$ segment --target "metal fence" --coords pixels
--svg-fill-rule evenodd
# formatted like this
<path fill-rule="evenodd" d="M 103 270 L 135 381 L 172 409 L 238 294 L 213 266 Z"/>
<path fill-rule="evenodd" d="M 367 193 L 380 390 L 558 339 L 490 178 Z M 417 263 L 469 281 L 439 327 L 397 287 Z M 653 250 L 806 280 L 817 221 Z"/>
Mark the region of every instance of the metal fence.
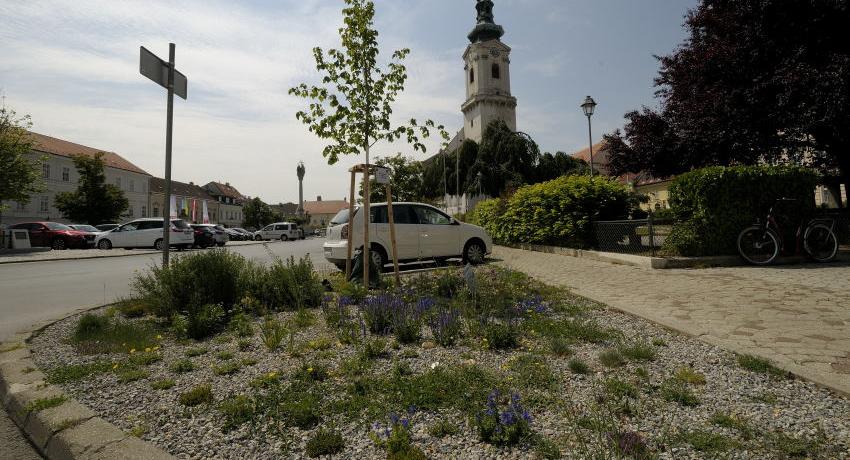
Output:
<path fill-rule="evenodd" d="M 662 256 L 660 250 L 673 227 L 673 221 L 669 219 L 655 219 L 650 216 L 646 219 L 603 221 L 594 222 L 594 228 L 597 239 L 597 250 L 608 252 L 653 256 Z M 850 209 L 819 209 L 813 217 L 832 218 L 835 222 L 834 230 L 841 246 L 845 250 L 850 244 Z"/>
<path fill-rule="evenodd" d="M 663 245 L 672 228 L 672 220 L 662 219 L 654 219 L 650 217 L 645 219 L 606 221 L 598 221 L 594 223 L 597 240 L 597 247 L 599 251 L 641 255 L 656 256 L 658 251 Z"/>

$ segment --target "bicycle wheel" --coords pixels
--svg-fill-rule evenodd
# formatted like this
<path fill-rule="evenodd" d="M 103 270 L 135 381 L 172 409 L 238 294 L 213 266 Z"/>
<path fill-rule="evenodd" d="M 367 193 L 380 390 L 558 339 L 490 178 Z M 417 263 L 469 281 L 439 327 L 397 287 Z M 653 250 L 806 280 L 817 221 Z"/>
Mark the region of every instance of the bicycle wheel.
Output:
<path fill-rule="evenodd" d="M 737 244 L 740 255 L 748 262 L 755 265 L 766 265 L 774 261 L 778 254 L 780 248 L 779 239 L 775 232 L 769 229 L 765 230 L 762 226 L 754 225 L 743 230 L 739 235 Z"/>
<path fill-rule="evenodd" d="M 818 262 L 827 262 L 833 259 L 837 254 L 839 245 L 835 233 L 826 224 L 815 224 L 807 227 L 804 238 L 804 248 L 808 255 L 814 260 Z"/>

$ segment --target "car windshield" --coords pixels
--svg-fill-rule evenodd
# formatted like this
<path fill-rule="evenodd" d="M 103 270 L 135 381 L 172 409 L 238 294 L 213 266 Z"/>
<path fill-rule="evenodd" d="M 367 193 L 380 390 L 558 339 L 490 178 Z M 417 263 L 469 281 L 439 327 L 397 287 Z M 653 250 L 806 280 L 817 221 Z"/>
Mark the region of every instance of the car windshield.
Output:
<path fill-rule="evenodd" d="M 345 209 L 341 210 L 330 220 L 330 225 L 338 225 L 348 223 L 349 219 L 349 209 Z M 355 212 L 356 214 L 356 209 Z"/>
<path fill-rule="evenodd" d="M 43 225 L 47 226 L 50 230 L 60 231 L 64 231 L 73 230 L 72 228 L 62 224 L 52 222 L 48 222 Z"/>
<path fill-rule="evenodd" d="M 81 231 L 92 232 L 98 232 L 100 231 L 96 228 L 92 226 L 88 225 L 73 225 L 72 227 L 77 230 Z"/>
<path fill-rule="evenodd" d="M 177 219 L 171 221 L 172 225 L 178 229 L 190 229 L 189 225 L 184 221 L 179 219 Z"/>

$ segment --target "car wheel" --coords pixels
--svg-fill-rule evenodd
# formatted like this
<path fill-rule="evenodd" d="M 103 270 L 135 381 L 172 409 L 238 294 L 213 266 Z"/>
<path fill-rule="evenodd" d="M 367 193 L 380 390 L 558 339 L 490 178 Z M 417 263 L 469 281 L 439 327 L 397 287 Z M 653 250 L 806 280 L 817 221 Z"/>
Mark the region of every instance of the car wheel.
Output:
<path fill-rule="evenodd" d="M 154 244 L 154 249 L 161 251 L 163 248 L 163 239 L 157 239 Z"/>
<path fill-rule="evenodd" d="M 259 235 L 258 235 L 254 237 L 254 240 L 257 241 L 261 241 L 262 239 L 263 238 Z"/>
<path fill-rule="evenodd" d="M 66 241 L 62 238 L 57 238 L 52 241 L 51 247 L 55 250 L 62 250 L 67 249 L 67 245 Z"/>
<path fill-rule="evenodd" d="M 469 241 L 464 249 L 463 258 L 464 263 L 476 265 L 483 263 L 485 259 L 485 250 L 483 244 L 478 241 Z"/>
<path fill-rule="evenodd" d="M 100 240 L 98 244 L 98 248 L 102 250 L 108 250 L 112 249 L 112 245 L 110 241 L 106 239 L 102 239 L 104 240 Z"/>
<path fill-rule="evenodd" d="M 280 238 L 281 241 L 287 241 L 288 239 L 287 235 L 282 235 Z"/>
<path fill-rule="evenodd" d="M 371 259 L 373 264 L 377 267 L 379 272 L 382 271 L 387 262 L 387 258 L 384 254 L 382 250 L 378 249 L 372 249 L 370 252 Z"/>

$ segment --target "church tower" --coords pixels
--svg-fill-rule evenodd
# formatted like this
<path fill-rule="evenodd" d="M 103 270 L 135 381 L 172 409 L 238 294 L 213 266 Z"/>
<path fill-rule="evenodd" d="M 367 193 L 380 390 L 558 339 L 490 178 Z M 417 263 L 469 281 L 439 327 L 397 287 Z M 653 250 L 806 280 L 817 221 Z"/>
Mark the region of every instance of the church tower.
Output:
<path fill-rule="evenodd" d="M 468 36 L 470 43 L 464 54 L 466 87 L 466 100 L 462 106 L 465 120 L 464 137 L 480 143 L 485 129 L 493 120 L 502 119 L 512 131 L 516 131 L 516 98 L 511 95 L 510 84 L 510 48 L 499 40 L 504 34 L 503 27 L 494 23 L 493 8 L 493 0 L 478 0 L 476 5 L 477 15 L 477 24 Z"/>

